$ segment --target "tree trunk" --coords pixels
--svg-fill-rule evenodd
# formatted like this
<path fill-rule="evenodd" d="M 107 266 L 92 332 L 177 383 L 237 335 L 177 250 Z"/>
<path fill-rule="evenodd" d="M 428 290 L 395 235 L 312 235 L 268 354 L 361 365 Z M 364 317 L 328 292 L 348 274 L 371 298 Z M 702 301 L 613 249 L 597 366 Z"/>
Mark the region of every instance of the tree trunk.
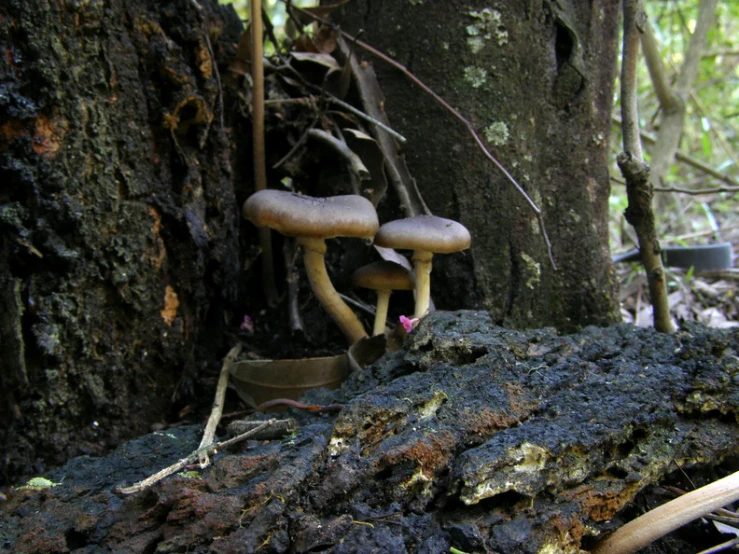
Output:
<path fill-rule="evenodd" d="M 391 124 L 408 138 L 405 151 L 408 164 L 432 213 L 458 220 L 470 229 L 474 242 L 469 253 L 436 259 L 432 287 L 439 308 L 485 307 L 497 322 L 509 326 L 553 325 L 561 329 L 613 322 L 618 318 L 616 288 L 608 245 L 607 219 L 609 186 L 607 142 L 615 65 L 620 3 L 614 0 L 545 2 L 507 0 L 488 7 L 472 1 L 445 2 L 354 0 L 335 13 L 344 31 L 354 33 L 363 28 L 362 40 L 394 57 L 469 119 L 489 149 L 512 174 L 541 209 L 558 270 L 553 268 L 534 212 L 501 172 L 485 159 L 464 126 L 396 70 L 377 60 L 373 62 L 386 98 L 385 105 Z"/>
<path fill-rule="evenodd" d="M 59 462 L 73 454 L 97 452 L 145 430 L 194 399 L 193 380 L 204 359 L 213 363 L 224 350 L 222 336 L 231 306 L 237 298 L 239 213 L 235 196 L 217 59 L 237 41 L 242 25 L 231 8 L 221 8 L 209 0 L 72 2 L 60 0 L 7 0 L 0 9 L 0 124 L 0 347 L 0 437 L 3 447 L 0 481 L 41 469 L 43 462 Z"/>

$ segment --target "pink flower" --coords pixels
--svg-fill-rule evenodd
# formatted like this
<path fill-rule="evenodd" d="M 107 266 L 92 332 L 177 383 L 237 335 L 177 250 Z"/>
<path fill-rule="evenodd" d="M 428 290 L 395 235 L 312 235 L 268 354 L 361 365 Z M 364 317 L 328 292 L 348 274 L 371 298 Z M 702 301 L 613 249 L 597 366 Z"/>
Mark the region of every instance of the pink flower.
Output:
<path fill-rule="evenodd" d="M 247 315 L 245 314 L 242 321 L 240 325 L 240 330 L 244 331 L 250 334 L 254 332 L 254 327 L 252 319 Z"/>
<path fill-rule="evenodd" d="M 399 319 L 402 325 L 406 332 L 406 333 L 410 333 L 413 329 L 419 322 L 419 318 L 408 318 L 402 314 Z"/>

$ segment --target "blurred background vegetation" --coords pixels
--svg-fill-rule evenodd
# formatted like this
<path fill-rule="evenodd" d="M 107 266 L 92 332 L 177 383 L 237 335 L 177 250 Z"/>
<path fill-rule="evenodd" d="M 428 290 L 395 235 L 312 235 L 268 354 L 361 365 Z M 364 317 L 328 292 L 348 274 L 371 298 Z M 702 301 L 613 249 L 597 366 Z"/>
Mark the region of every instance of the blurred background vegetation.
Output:
<path fill-rule="evenodd" d="M 726 177 L 720 179 L 684 161 L 674 160 L 662 182 L 654 183 L 658 222 L 664 245 L 687 245 L 729 241 L 739 244 L 739 217 L 737 206 L 739 199 L 737 156 L 739 112 L 739 2 L 719 2 L 716 9 L 715 22 L 708 35 L 696 78 L 686 99 L 686 117 L 678 151 L 703 163 Z M 646 0 L 645 6 L 661 49 L 661 56 L 673 85 L 684 59 L 697 19 L 700 0 Z M 613 251 L 626 250 L 636 247 L 633 233 L 622 216 L 627 203 L 624 184 L 614 160 L 611 170 L 612 181 L 611 208 L 611 246 Z M 658 136 L 661 108 L 643 58 L 639 68 L 639 108 L 641 129 L 653 136 Z M 614 123 L 611 144 L 613 161 L 622 147 L 619 124 Z M 727 191 L 696 195 L 658 190 L 661 188 L 700 191 L 722 189 Z M 649 162 L 653 146 L 648 140 L 643 140 L 646 161 Z M 617 95 L 614 104 L 614 116 L 621 114 Z"/>

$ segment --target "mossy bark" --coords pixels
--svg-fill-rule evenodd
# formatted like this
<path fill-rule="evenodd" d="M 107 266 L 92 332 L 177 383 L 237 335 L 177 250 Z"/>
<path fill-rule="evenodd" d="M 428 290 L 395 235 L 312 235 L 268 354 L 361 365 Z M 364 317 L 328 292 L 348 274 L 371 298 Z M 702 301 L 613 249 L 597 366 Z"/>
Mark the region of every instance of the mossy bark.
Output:
<path fill-rule="evenodd" d="M 393 126 L 410 140 L 404 148 L 409 166 L 429 207 L 437 215 L 459 220 L 469 228 L 474 239 L 470 252 L 436 259 L 431 286 L 438 308 L 485 307 L 497 322 L 510 326 L 553 325 L 561 329 L 614 322 L 618 317 L 615 281 L 608 246 L 607 217 L 609 188 L 607 146 L 617 45 L 619 2 L 614 0 L 542 2 L 506 0 L 493 4 L 474 1 L 436 2 L 384 0 L 354 0 L 333 15 L 350 34 L 363 29 L 362 39 L 397 59 L 469 119 L 491 151 L 513 175 L 542 210 L 558 270 L 552 268 L 534 212 L 501 173 L 486 160 L 461 124 L 396 70 L 378 60 L 372 60 L 386 98 L 385 107 Z"/>
<path fill-rule="evenodd" d="M 42 469 L 44 462 L 59 462 L 74 454 L 97 452 L 141 432 L 194 399 L 193 379 L 203 360 L 215 360 L 224 349 L 221 333 L 238 292 L 238 213 L 217 61 L 238 40 L 241 24 L 231 9 L 221 8 L 209 0 L 127 1 L 7 0 L 0 9 L 0 174 L 0 346 L 0 433 L 4 454 L 0 464 L 0 481 Z"/>

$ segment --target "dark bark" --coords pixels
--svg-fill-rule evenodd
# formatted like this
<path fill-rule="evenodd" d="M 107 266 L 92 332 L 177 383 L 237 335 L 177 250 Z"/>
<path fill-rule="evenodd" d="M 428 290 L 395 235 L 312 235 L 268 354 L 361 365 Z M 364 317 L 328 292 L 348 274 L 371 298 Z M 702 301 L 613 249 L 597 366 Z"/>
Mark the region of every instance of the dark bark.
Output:
<path fill-rule="evenodd" d="M 29 553 L 77 551 L 226 553 L 231 552 L 306 553 L 429 552 L 495 552 L 515 554 L 538 552 L 577 553 L 590 550 L 599 539 L 627 518 L 668 500 L 667 484 L 689 491 L 734 471 L 739 450 L 739 391 L 734 383 L 739 366 L 739 329 L 717 330 L 694 325 L 669 336 L 627 325 L 588 329 L 563 337 L 553 330 L 513 331 L 494 326 L 487 312 L 437 312 L 424 319 L 401 350 L 362 370 L 355 371 L 338 391 L 315 390 L 305 400 L 312 403 L 345 405 L 340 413 L 288 412 L 298 425 L 293 434 L 270 441 L 256 440 L 221 449 L 206 471 L 190 468 L 129 496 L 116 495 L 115 487 L 134 483 L 186 457 L 198 447 L 203 426 L 182 426 L 135 439 L 105 457 L 79 457 L 58 470 L 44 474 L 46 486 L 17 487 L 0 506 L 0 552 Z M 721 541 L 705 531 L 711 524 L 695 524 L 644 553 L 697 552 Z M 664 487 L 645 496 L 639 492 L 651 484 Z M 261 414 L 250 417 L 251 423 L 271 417 Z"/>
<path fill-rule="evenodd" d="M 559 270 L 553 270 L 534 213 L 505 177 L 488 162 L 476 146 L 462 125 L 397 71 L 377 60 L 373 62 L 386 98 L 385 107 L 392 125 L 409 139 L 405 149 L 408 164 L 428 205 L 435 214 L 459 220 L 470 229 L 474 240 L 470 252 L 436 260 L 432 282 L 439 308 L 487 307 L 496 321 L 509 326 L 553 325 L 565 329 L 591 323 L 605 324 L 617 320 L 616 284 L 611 269 L 607 230 L 608 190 L 607 151 L 620 3 L 614 0 L 551 2 L 503 1 L 492 7 L 473 1 L 439 2 L 353 1 L 334 14 L 346 32 L 364 31 L 361 39 L 393 56 L 468 118 L 491 150 L 541 207 Z M 394 213 L 396 200 L 391 196 L 380 206 L 381 214 Z"/>
<path fill-rule="evenodd" d="M 0 171 L 3 177 L 0 192 L 0 438 L 4 454 L 0 464 L 0 481 L 39 469 L 46 462 L 57 463 L 74 454 L 98 452 L 167 418 L 174 409 L 193 401 L 195 375 L 205 361 L 214 362 L 223 351 L 222 331 L 237 297 L 239 219 L 216 58 L 232 50 L 242 26 L 231 8 L 219 8 L 208 0 L 148 1 L 9 0 L 0 9 Z"/>

